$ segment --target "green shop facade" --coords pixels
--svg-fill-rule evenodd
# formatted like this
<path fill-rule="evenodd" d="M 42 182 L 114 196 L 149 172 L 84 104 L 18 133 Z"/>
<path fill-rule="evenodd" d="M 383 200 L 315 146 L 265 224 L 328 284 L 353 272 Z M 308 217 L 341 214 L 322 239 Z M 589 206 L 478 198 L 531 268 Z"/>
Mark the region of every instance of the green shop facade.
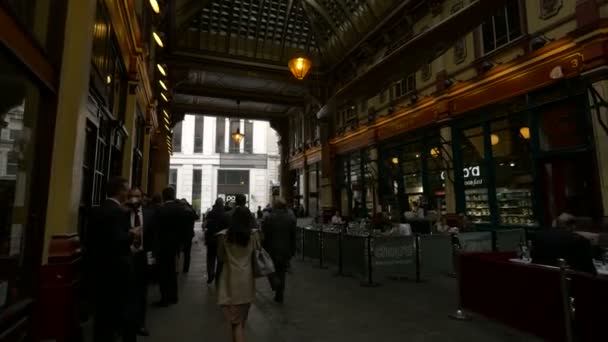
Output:
<path fill-rule="evenodd" d="M 578 78 L 562 81 L 552 86 L 498 103 L 433 126 L 426 127 L 380 142 L 373 146 L 336 157 L 337 206 L 346 217 L 365 217 L 379 211 L 387 211 L 393 221 L 403 221 L 405 212 L 417 205 L 423 205 L 427 210 L 438 214 L 463 213 L 479 229 L 524 227 L 530 229 L 549 226 L 555 217 L 566 211 L 580 217 L 599 218 L 603 215 L 591 116 L 605 103 L 593 93 L 589 84 Z"/>

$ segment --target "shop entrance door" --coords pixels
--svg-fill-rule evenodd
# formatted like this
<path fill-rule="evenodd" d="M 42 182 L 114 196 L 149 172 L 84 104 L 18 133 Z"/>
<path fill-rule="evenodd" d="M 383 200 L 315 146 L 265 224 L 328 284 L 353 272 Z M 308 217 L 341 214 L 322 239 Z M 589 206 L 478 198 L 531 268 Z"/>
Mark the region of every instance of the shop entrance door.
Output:
<path fill-rule="evenodd" d="M 540 199 L 543 210 L 545 227 L 550 226 L 553 220 L 562 213 L 566 211 L 576 216 L 583 217 L 594 217 L 598 212 L 597 184 L 593 157 L 590 152 L 585 152 L 564 156 L 545 158 L 538 160 L 540 188 Z"/>

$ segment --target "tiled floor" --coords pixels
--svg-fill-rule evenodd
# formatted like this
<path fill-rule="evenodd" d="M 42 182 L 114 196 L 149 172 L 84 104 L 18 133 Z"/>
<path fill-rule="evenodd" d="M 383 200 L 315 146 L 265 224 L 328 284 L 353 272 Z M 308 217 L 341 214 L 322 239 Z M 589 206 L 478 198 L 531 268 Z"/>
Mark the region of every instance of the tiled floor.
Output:
<path fill-rule="evenodd" d="M 405 282 L 384 281 L 380 287 L 372 288 L 361 287 L 355 278 L 333 277 L 331 271 L 317 269 L 309 262 L 295 261 L 293 267 L 293 274 L 289 275 L 285 305 L 278 305 L 273 302 L 268 284 L 264 281 L 258 281 L 258 298 L 251 310 L 247 328 L 247 341 L 260 342 L 318 342 L 341 341 L 357 342 L 382 341 L 478 341 L 482 342 L 505 341 L 536 341 L 536 339 L 523 335 L 479 317 L 469 322 L 452 321 L 446 316 L 456 308 L 454 279 L 440 278 L 420 284 Z M 180 304 L 162 309 L 150 308 L 148 323 L 152 336 L 139 340 L 153 342 L 230 341 L 227 325 L 215 301 L 215 290 L 205 284 L 204 267 L 204 246 L 200 243 L 193 246 L 193 261 L 190 274 L 180 276 Z M 157 289 L 151 289 L 151 300 L 157 300 Z"/>

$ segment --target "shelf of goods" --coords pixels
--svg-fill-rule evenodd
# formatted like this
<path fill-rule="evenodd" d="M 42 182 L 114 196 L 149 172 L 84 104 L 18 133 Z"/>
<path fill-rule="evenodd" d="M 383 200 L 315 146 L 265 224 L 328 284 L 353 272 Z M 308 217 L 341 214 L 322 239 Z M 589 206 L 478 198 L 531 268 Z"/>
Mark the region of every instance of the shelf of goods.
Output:
<path fill-rule="evenodd" d="M 465 190 L 465 195 L 467 216 L 469 216 L 473 223 L 490 223 L 490 216 L 491 216 L 488 199 L 488 191 L 485 187 L 480 189 L 471 189 Z"/>
<path fill-rule="evenodd" d="M 538 225 L 534 215 L 531 190 L 527 189 L 519 189 L 497 188 L 496 198 L 497 197 L 499 212 L 499 222 L 504 225 L 527 226 L 533 227 Z"/>

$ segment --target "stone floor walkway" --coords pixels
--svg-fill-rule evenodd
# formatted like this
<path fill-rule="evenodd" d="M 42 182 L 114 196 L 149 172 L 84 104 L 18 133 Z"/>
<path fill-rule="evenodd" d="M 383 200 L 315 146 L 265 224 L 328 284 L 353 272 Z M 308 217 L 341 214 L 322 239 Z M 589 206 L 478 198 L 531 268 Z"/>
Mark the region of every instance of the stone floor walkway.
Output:
<path fill-rule="evenodd" d="M 442 341 L 483 342 L 506 341 L 537 341 L 537 339 L 519 333 L 479 317 L 469 322 L 452 321 L 446 315 L 454 310 L 456 303 L 456 292 L 454 279 L 440 278 L 420 284 L 385 280 L 380 287 L 372 288 L 361 287 L 355 278 L 333 277 L 331 271 L 317 269 L 309 262 L 296 261 L 293 265 L 293 272 L 288 278 L 288 288 L 285 305 L 277 305 L 272 300 L 272 294 L 266 281 L 258 281 L 257 300 L 252 307 L 247 328 L 247 342 L 317 342 L 422 341 Z M 148 323 L 152 336 L 139 341 L 161 342 L 170 341 L 208 341 L 219 342 L 230 341 L 227 326 L 215 301 L 215 290 L 205 284 L 204 248 L 201 242 L 193 246 L 191 273 L 186 275 L 180 275 L 180 303 L 170 308 L 150 308 Z M 156 289 L 151 290 L 151 300 L 156 300 L 158 295 Z"/>

